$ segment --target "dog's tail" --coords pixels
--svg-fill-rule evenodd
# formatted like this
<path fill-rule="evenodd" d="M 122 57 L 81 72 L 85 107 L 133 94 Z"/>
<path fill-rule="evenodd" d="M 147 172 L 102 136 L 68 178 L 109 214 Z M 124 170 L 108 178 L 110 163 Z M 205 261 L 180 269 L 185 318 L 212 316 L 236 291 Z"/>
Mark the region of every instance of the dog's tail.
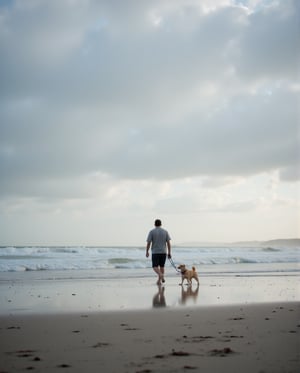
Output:
<path fill-rule="evenodd" d="M 193 265 L 192 269 L 195 273 L 196 269 Z"/>

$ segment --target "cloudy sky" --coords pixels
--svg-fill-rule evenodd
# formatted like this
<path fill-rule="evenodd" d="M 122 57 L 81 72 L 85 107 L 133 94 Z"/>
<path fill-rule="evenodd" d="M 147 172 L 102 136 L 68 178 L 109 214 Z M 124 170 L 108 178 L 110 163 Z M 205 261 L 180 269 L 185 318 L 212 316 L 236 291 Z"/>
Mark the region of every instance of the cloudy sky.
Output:
<path fill-rule="evenodd" d="M 299 1 L 293 0 L 0 0 L 0 245 L 143 245 L 155 218 L 161 218 L 176 245 L 185 242 L 256 240 L 299 237 L 299 90 Z"/>

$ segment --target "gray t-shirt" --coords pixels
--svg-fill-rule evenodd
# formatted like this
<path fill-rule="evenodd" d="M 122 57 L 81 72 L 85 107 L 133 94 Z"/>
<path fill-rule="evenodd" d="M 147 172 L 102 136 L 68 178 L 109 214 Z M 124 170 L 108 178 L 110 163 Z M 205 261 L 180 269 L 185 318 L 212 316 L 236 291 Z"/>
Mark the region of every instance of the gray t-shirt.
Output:
<path fill-rule="evenodd" d="M 150 231 L 147 238 L 147 242 L 151 242 L 152 243 L 151 248 L 153 254 L 163 254 L 167 253 L 166 245 L 167 241 L 171 239 L 168 232 L 164 229 L 160 227 L 156 227 Z"/>

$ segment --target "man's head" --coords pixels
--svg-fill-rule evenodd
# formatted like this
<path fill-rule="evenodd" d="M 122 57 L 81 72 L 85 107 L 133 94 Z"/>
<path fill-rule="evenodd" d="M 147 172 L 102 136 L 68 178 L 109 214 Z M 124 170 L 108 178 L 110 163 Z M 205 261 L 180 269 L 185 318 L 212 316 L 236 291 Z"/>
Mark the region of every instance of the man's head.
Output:
<path fill-rule="evenodd" d="M 154 224 L 156 227 L 160 227 L 162 224 L 160 219 L 156 219 Z"/>

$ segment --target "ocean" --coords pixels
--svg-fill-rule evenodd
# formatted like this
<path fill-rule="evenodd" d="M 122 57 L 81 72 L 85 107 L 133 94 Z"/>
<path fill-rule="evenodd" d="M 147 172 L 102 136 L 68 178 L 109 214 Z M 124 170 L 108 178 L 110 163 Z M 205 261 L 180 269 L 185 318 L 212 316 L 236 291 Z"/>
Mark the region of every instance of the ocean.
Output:
<path fill-rule="evenodd" d="M 52 271 L 59 272 L 62 277 L 64 271 L 73 277 L 82 276 L 85 272 L 89 276 L 102 278 L 109 277 L 147 276 L 151 267 L 151 259 L 145 257 L 145 247 L 79 247 L 73 246 L 61 247 L 35 247 L 0 247 L 0 271 L 2 279 L 8 271 L 14 273 L 32 271 L 43 275 Z M 184 263 L 189 267 L 195 266 L 198 271 L 208 275 L 217 273 L 234 275 L 251 273 L 270 272 L 284 273 L 288 271 L 297 274 L 300 270 L 299 261 L 300 249 L 296 247 L 176 247 L 172 247 L 172 260 L 177 265 Z M 167 260 L 166 266 L 169 271 L 175 270 Z"/>

